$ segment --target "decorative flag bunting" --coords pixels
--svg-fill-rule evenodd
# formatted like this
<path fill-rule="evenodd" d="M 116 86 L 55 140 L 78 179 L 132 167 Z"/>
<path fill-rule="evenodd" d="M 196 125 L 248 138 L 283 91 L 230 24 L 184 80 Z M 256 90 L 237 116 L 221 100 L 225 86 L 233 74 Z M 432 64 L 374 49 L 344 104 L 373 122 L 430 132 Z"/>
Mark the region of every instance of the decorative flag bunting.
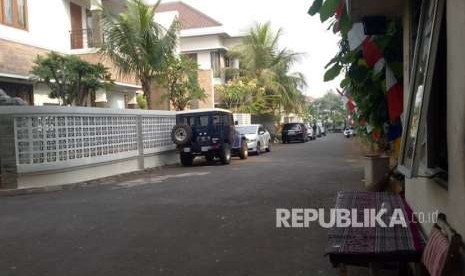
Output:
<path fill-rule="evenodd" d="M 348 33 L 348 39 L 350 50 L 352 51 L 359 47 L 367 37 L 364 32 L 364 28 L 362 23 L 354 23 L 351 30 Z"/>
<path fill-rule="evenodd" d="M 399 83 L 394 74 L 387 64 L 382 52 L 370 36 L 365 35 L 363 23 L 354 23 L 351 29 L 348 33 L 348 37 L 349 47 L 351 51 L 355 50 L 361 46 L 364 59 L 368 66 L 373 69 L 376 73 L 380 73 L 385 67 L 386 73 L 386 95 L 388 106 L 390 125 L 388 132 L 388 137 L 390 141 L 395 140 L 402 135 L 402 127 L 400 121 L 400 117 L 403 112 L 403 87 L 401 83 Z M 338 91 L 341 96 L 344 103 L 352 114 L 356 109 L 356 105 L 352 98 L 345 93 Z M 338 24 L 343 14 L 346 0 L 341 0 L 336 10 L 336 17 Z M 372 132 L 374 139 L 379 139 L 380 134 L 378 130 L 374 130 L 372 126 L 367 125 L 368 134 Z M 338 26 L 336 30 L 340 30 Z"/>
<path fill-rule="evenodd" d="M 375 72 L 376 73 L 380 73 L 382 69 L 383 69 L 386 62 L 381 51 L 371 38 L 372 37 L 367 37 L 362 43 L 363 52 L 363 56 L 367 64 L 370 68 L 374 68 Z"/>
<path fill-rule="evenodd" d="M 394 122 L 398 120 L 403 112 L 403 88 L 401 84 L 397 80 L 394 74 L 390 68 L 386 66 L 386 86 L 388 106 L 389 116 L 390 122 Z"/>

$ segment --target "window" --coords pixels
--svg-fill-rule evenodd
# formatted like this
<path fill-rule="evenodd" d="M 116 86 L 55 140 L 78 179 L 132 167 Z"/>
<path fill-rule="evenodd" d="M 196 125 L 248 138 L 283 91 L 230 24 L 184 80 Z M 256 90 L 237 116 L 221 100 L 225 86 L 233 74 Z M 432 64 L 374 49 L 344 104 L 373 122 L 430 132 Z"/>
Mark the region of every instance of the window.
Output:
<path fill-rule="evenodd" d="M 220 59 L 220 55 L 219 51 L 213 51 L 215 52 L 211 52 L 211 67 L 213 72 L 213 76 L 218 79 L 221 75 L 221 68 L 220 70 L 221 64 Z"/>
<path fill-rule="evenodd" d="M 185 117 L 182 119 L 182 123 L 189 126 L 194 126 L 195 124 L 195 118 L 193 117 Z"/>
<path fill-rule="evenodd" d="M 427 168 L 432 171 L 433 174 L 437 174 L 442 180 L 447 180 L 448 164 L 447 129 L 447 41 L 446 18 L 447 17 L 443 16 L 439 38 L 435 66 L 433 75 L 433 79 L 426 121 L 426 146 Z"/>
<path fill-rule="evenodd" d="M 209 122 L 209 116 L 200 116 L 199 118 L 200 126 L 208 126 Z"/>
<path fill-rule="evenodd" d="M 27 9 L 26 0 L 0 0 L 0 5 L 1 9 L 0 14 L 0 23 L 6 25 L 17 28 L 23 29 L 27 29 Z"/>
<path fill-rule="evenodd" d="M 399 168 L 407 177 L 418 176 L 420 150 L 424 148 L 425 143 L 428 139 L 428 133 L 432 133 L 439 125 L 444 118 L 436 118 L 437 123 L 430 122 L 428 127 L 428 117 L 432 118 L 431 112 L 446 112 L 439 110 L 443 107 L 438 106 L 439 102 L 435 102 L 430 105 L 430 94 L 435 95 L 432 97 L 445 97 L 444 84 L 435 84 L 433 81 L 433 76 L 440 78 L 437 70 L 440 70 L 435 67 L 436 54 L 444 9 L 444 0 L 431 0 L 427 1 L 423 1 L 416 43 L 413 67 L 411 78 L 411 86 L 409 92 L 408 106 L 405 115 L 404 131 L 402 137 L 402 141 L 401 154 L 399 160 Z M 430 136 L 430 143 L 433 148 L 435 139 Z M 445 66 L 438 62 L 438 67 Z"/>
<path fill-rule="evenodd" d="M 221 119 L 220 115 L 213 115 L 212 120 L 213 125 L 217 125 L 221 124 Z"/>

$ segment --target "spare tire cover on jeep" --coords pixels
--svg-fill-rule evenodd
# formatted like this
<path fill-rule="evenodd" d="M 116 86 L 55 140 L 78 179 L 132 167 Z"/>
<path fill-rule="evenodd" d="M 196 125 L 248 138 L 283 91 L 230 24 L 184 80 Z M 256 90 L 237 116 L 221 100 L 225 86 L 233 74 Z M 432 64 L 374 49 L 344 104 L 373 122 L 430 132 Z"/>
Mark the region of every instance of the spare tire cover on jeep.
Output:
<path fill-rule="evenodd" d="M 183 124 L 178 124 L 173 127 L 173 128 L 171 132 L 171 138 L 173 142 L 177 145 L 183 145 L 187 143 L 191 140 L 192 136 L 192 130 L 190 126 Z"/>

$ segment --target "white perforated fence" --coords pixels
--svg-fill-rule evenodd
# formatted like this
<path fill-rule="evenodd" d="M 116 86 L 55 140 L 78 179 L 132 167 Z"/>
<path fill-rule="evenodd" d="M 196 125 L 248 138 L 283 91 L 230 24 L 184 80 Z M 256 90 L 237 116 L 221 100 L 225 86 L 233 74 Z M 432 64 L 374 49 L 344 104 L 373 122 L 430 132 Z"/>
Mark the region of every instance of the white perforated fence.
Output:
<path fill-rule="evenodd" d="M 170 138 L 170 132 L 175 123 L 175 113 L 166 111 L 113 110 L 109 109 L 65 107 L 17 107 L 13 108 L 0 108 L 0 116 L 6 115 L 12 117 L 14 134 L 17 171 L 21 173 L 71 168 L 78 166 L 108 162 L 151 154 L 171 150 L 175 148 Z"/>

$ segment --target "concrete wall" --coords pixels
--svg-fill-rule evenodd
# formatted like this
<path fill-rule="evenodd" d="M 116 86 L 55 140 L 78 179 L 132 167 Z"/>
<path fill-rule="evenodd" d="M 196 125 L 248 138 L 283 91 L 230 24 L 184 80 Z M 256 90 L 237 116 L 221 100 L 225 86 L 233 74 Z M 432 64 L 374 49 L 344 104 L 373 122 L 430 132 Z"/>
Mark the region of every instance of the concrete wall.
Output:
<path fill-rule="evenodd" d="M 34 105 L 39 106 L 41 106 L 49 104 L 55 105 L 59 105 L 59 103 L 58 99 L 53 99 L 49 98 L 50 90 L 46 85 L 42 84 L 38 84 L 34 86 Z"/>
<path fill-rule="evenodd" d="M 204 51 L 200 52 L 197 52 L 197 61 L 200 70 L 210 70 L 211 68 L 211 56 L 210 51 Z"/>
<path fill-rule="evenodd" d="M 0 181 L 0 188 L 6 189 L 27 188 L 67 184 L 90 180 L 117 174 L 125 173 L 177 162 L 174 153 L 175 147 L 170 138 L 170 132 L 175 123 L 175 112 L 132 110 L 124 110 L 101 108 L 63 107 L 54 106 L 44 107 L 23 106 L 7 107 L 0 107 Z"/>
<path fill-rule="evenodd" d="M 180 46 L 181 52 L 193 52 L 205 50 L 218 49 L 226 48 L 223 43 L 223 39 L 218 35 L 209 35 L 207 36 L 185 37 L 181 37 L 180 42 Z"/>

